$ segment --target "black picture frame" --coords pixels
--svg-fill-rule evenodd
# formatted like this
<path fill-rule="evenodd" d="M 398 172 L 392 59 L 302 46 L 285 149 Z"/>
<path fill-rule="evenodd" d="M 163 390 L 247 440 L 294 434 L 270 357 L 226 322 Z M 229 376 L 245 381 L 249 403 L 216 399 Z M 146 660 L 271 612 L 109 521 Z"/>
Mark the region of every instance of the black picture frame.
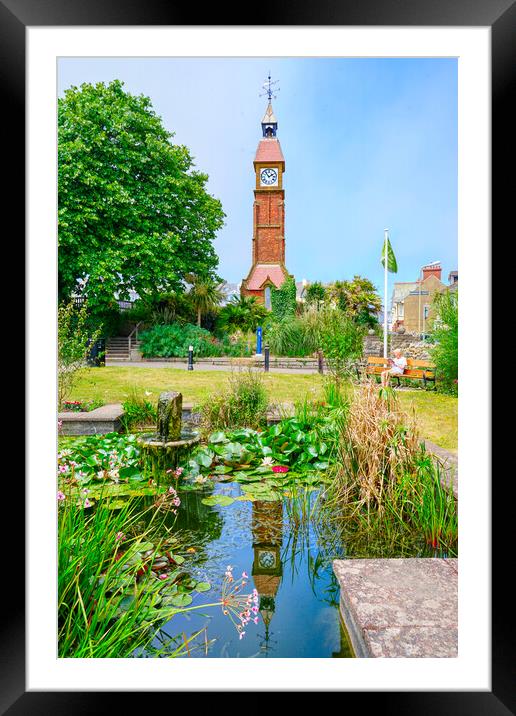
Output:
<path fill-rule="evenodd" d="M 506 180 L 514 149 L 514 130 L 516 118 L 510 102 L 515 93 L 516 3 L 512 0 L 340 0 L 320 0 L 313 4 L 306 0 L 299 0 L 289 6 L 280 2 L 274 8 L 273 25 L 490 26 L 492 38 L 492 236 L 501 236 L 503 229 L 511 225 L 509 214 L 514 204 L 514 180 Z M 162 0 L 0 0 L 0 67 L 4 104 L 4 141 L 17 147 L 15 158 L 10 164 L 8 185 L 4 188 L 5 206 L 19 207 L 16 233 L 21 235 L 25 190 L 25 30 L 27 26 L 192 25 L 262 25 L 259 4 L 254 4 L 246 13 L 213 3 L 204 8 Z M 506 583 L 510 520 L 501 516 L 498 520 L 493 519 L 492 588 L 492 691 L 444 692 L 347 692 L 341 705 L 349 707 L 351 698 L 358 696 L 363 709 L 365 696 L 368 705 L 396 715 L 433 714 L 503 716 L 515 712 L 514 673 L 514 644 L 510 637 L 513 593 Z M 10 716 L 102 713 L 121 709 L 121 697 L 128 696 L 136 708 L 148 703 L 149 694 L 110 692 L 25 692 L 25 633 L 24 588 L 10 577 L 4 588 L 9 607 L 2 620 L 1 635 L 0 712 Z M 511 477 L 510 470 L 493 471 L 492 493 L 504 489 L 503 480 Z M 155 693 L 151 697 L 168 698 L 168 709 L 175 704 L 168 693 Z M 500 446 L 508 426 L 496 432 Z M 496 258 L 494 241 L 491 258 Z"/>

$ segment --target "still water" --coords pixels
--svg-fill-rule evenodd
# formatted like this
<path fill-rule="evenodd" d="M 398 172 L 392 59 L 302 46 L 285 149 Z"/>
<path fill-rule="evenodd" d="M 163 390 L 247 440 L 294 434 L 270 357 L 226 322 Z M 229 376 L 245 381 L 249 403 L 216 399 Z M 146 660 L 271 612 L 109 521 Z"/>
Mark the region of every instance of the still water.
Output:
<path fill-rule="evenodd" d="M 196 551 L 182 566 L 194 579 L 211 583 L 211 590 L 195 597 L 194 604 L 210 603 L 220 600 L 221 586 L 228 564 L 232 567 L 236 579 L 245 571 L 249 576 L 244 592 L 257 588 L 259 596 L 259 624 L 247 623 L 245 637 L 241 639 L 230 619 L 217 606 L 176 616 L 162 628 L 166 636 L 182 639 L 206 627 L 198 647 L 190 649 L 190 656 L 198 658 L 254 658 L 295 657 L 347 658 L 354 657 L 339 615 L 339 588 L 330 561 L 339 555 L 326 553 L 314 525 L 307 520 L 296 528 L 286 501 L 237 501 L 228 506 L 209 506 L 200 502 L 207 493 L 181 492 L 182 503 L 174 529 L 184 533 Z M 214 493 L 235 497 L 243 493 L 238 483 L 218 484 Z"/>

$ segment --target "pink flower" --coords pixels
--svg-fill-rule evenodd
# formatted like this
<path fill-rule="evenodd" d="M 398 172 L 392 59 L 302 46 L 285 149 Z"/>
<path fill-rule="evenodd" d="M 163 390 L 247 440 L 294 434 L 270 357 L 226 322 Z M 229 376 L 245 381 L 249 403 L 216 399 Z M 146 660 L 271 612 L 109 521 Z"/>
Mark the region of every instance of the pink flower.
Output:
<path fill-rule="evenodd" d="M 241 640 L 245 635 L 246 633 L 245 631 L 241 631 L 239 635 L 239 639 Z"/>
<path fill-rule="evenodd" d="M 90 508 L 92 505 L 92 503 L 86 498 L 84 502 L 84 508 Z"/>
<path fill-rule="evenodd" d="M 115 539 L 118 541 L 124 541 L 126 538 L 124 533 L 120 531 L 116 533 Z"/>
<path fill-rule="evenodd" d="M 248 575 L 245 571 L 243 572 L 242 573 L 242 578 L 244 579 L 248 579 Z"/>
<path fill-rule="evenodd" d="M 289 471 L 289 467 L 280 465 L 276 465 L 272 467 L 272 471 L 275 473 L 285 473 Z"/>
<path fill-rule="evenodd" d="M 254 617 L 252 621 L 256 624 L 258 624 L 259 620 L 259 618 L 258 617 Z"/>
<path fill-rule="evenodd" d="M 166 574 L 160 574 L 159 577 L 159 579 L 164 580 L 168 579 L 168 575 Z"/>
<path fill-rule="evenodd" d="M 58 501 L 62 501 L 66 499 L 65 495 L 62 491 L 58 491 L 57 494 L 57 499 Z"/>

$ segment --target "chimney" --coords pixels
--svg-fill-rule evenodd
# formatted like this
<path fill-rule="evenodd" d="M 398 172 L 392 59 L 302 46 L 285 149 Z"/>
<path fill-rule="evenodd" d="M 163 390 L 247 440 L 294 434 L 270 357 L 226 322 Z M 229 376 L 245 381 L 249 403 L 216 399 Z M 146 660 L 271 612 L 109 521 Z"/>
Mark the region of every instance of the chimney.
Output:
<path fill-rule="evenodd" d="M 439 280 L 441 280 L 441 276 L 442 268 L 440 264 L 431 264 L 423 267 L 422 268 L 423 281 L 427 279 L 431 275 L 435 276 Z"/>

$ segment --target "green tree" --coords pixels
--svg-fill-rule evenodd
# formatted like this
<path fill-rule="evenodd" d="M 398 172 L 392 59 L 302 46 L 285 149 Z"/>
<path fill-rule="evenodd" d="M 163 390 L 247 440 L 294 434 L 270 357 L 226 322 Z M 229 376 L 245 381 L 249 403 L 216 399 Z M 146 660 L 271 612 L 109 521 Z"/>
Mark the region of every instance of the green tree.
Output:
<path fill-rule="evenodd" d="M 116 80 L 110 83 L 86 84 L 68 89 L 58 103 L 58 285 L 60 298 L 68 298 L 76 289 L 80 280 L 91 311 L 101 314 L 113 306 L 115 296 L 127 300 L 131 289 L 143 297 L 166 291 L 182 290 L 183 280 L 188 272 L 214 277 L 218 261 L 213 245 L 216 232 L 223 226 L 224 215 L 220 202 L 206 192 L 207 175 L 194 169 L 193 159 L 185 146 L 171 144 L 173 135 L 165 129 L 147 97 L 132 95 L 124 91 L 122 82 Z"/>
<path fill-rule="evenodd" d="M 199 276 L 192 274 L 188 274 L 186 279 L 192 285 L 187 295 L 189 301 L 195 310 L 197 317 L 197 324 L 200 328 L 202 316 L 216 308 L 224 298 L 224 292 L 220 284 L 215 282 L 211 277 Z"/>
<path fill-rule="evenodd" d="M 321 305 L 325 300 L 326 296 L 326 290 L 321 282 L 314 282 L 307 287 L 305 293 L 305 299 L 308 306 L 315 306 L 318 310 Z"/>
<path fill-rule="evenodd" d="M 261 325 L 267 317 L 269 312 L 254 296 L 240 296 L 234 298 L 225 306 L 221 310 L 219 316 L 219 324 L 229 332 L 240 330 L 245 333 L 256 330 L 257 326 Z"/>
<path fill-rule="evenodd" d="M 337 307 L 346 313 L 352 320 L 361 325 L 374 326 L 377 322 L 377 315 L 381 308 L 382 302 L 380 297 L 374 285 L 369 279 L 355 275 L 352 281 L 337 281 L 330 287 L 329 292 L 330 298 L 336 303 Z"/>
<path fill-rule="evenodd" d="M 436 313 L 433 328 L 433 337 L 436 344 L 432 350 L 432 358 L 436 365 L 436 373 L 437 385 L 441 391 L 457 395 L 458 389 L 458 292 L 446 291 L 435 294 L 433 302 Z"/>

